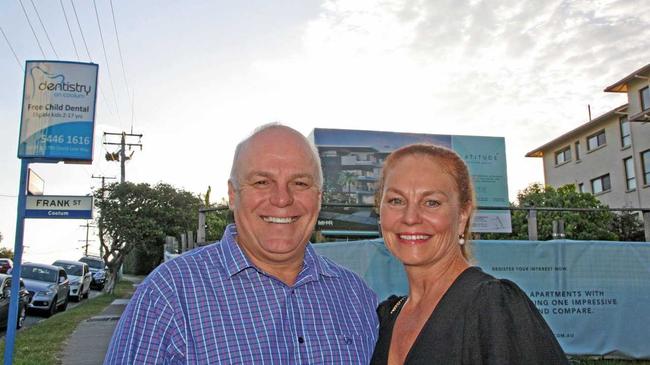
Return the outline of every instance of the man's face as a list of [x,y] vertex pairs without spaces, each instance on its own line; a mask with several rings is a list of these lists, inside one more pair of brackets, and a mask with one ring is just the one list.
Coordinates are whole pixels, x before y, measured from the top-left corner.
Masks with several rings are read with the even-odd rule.
[[229,182],[229,195],[230,205],[233,210],[237,227],[237,241],[252,261],[262,269],[267,269],[271,265],[302,261],[305,245],[313,230],[320,208],[321,193],[316,178],[317,166],[306,143],[298,136],[285,129],[269,129],[253,137],[241,152],[237,164],[237,187]]

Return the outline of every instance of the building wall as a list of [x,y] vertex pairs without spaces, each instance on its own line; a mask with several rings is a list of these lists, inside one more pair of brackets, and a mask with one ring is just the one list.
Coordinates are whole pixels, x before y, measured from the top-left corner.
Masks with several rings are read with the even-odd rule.
[[[619,120],[620,115],[615,114],[601,123],[555,144],[555,148],[544,151],[544,167],[546,184],[557,187],[567,184],[583,184],[585,192],[592,192],[591,180],[606,174],[610,175],[611,190],[596,194],[599,200],[613,208],[650,206],[650,185],[643,186],[641,161],[639,153],[650,148],[650,123],[631,122],[632,146],[622,147]],[[637,188],[631,191],[627,190],[625,170],[623,159],[633,156],[634,160]],[[605,130],[606,144],[591,151],[587,151],[587,137],[592,135],[603,129]],[[571,160],[562,164],[556,165],[555,160],[556,151],[561,150],[567,146],[571,147]],[[580,159],[576,160],[575,141],[580,142]]]
[[[631,122],[630,125],[632,135],[633,151],[638,194],[642,207],[650,207],[650,184],[644,184],[643,171],[641,156],[642,152],[650,150],[650,122]],[[641,112],[641,104],[639,92],[640,89],[650,85],[650,80],[638,78],[631,80],[628,84],[628,115],[632,116]],[[650,72],[642,76],[650,77]]]
[[[628,84],[628,109],[630,115],[634,115],[640,112],[641,108],[639,92],[640,89],[649,85],[649,81],[639,78],[631,80]],[[645,75],[647,77],[649,76]]]

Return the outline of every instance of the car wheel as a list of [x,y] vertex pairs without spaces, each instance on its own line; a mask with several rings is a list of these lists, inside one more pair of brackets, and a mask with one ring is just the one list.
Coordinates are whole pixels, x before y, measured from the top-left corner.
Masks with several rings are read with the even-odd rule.
[[56,301],[57,303],[57,297],[55,297],[52,301],[52,302],[47,312],[46,313],[46,317],[50,317],[56,313],[57,311],[57,306]]
[[68,305],[69,299],[69,298],[67,295],[66,298],[63,304],[59,307],[59,311],[63,312],[64,311],[66,310]]
[[24,323],[27,313],[26,306],[21,306],[17,320],[16,328],[19,329],[23,327]]

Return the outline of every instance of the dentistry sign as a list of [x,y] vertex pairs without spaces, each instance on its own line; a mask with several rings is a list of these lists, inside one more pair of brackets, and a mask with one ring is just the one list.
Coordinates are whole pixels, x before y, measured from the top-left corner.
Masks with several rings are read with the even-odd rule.
[[35,158],[49,160],[82,161],[86,163],[92,162],[93,141],[98,69],[98,64],[54,61],[26,61],[24,89],[18,152],[18,158]]

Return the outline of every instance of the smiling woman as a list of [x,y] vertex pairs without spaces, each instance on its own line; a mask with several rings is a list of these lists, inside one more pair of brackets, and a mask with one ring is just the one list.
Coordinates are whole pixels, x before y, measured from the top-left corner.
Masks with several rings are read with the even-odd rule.
[[380,332],[372,360],[374,364],[567,364],[566,358],[555,338],[534,305],[517,285],[509,281],[497,279],[470,265],[469,224],[474,206],[473,192],[468,168],[456,153],[448,149],[431,145],[415,144],[396,150],[385,161],[376,198],[380,213],[381,228],[386,247],[405,267],[409,284],[409,295],[401,298],[393,296],[379,306]]

